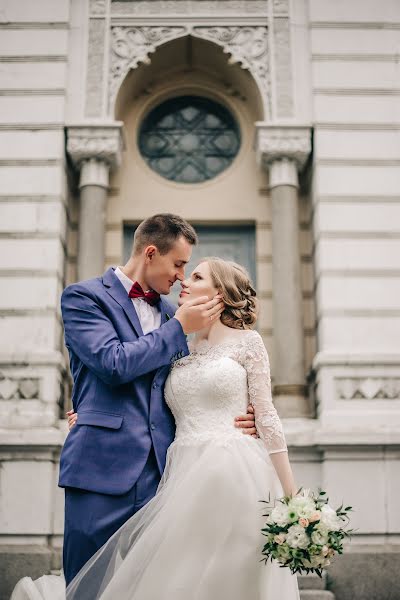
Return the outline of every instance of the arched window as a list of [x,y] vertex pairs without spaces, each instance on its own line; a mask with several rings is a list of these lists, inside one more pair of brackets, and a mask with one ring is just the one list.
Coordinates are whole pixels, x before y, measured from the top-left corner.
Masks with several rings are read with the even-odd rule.
[[225,107],[214,101],[203,97],[189,96],[183,96],[169,99],[156,107],[147,115],[140,128],[139,135],[139,146],[141,154],[151,168],[162,176],[169,180],[184,183],[198,183],[211,179],[226,169],[237,155],[240,145],[240,134],[238,126],[232,115]]

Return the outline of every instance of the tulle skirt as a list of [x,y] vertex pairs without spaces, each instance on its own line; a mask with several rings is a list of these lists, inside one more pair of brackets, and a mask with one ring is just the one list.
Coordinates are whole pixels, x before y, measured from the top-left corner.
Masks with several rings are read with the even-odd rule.
[[166,468],[156,496],[143,508],[126,522],[88,562],[69,585],[66,594],[62,578],[47,576],[33,582],[28,578],[21,579],[11,600],[165,600],[299,600],[297,578],[286,568],[282,568],[275,562],[263,563],[261,552],[264,541],[261,531],[264,521],[265,505],[260,501],[269,499],[271,503],[284,494],[268,454],[261,440],[242,435],[225,440],[208,440],[203,443],[183,444],[177,440],[169,448]]

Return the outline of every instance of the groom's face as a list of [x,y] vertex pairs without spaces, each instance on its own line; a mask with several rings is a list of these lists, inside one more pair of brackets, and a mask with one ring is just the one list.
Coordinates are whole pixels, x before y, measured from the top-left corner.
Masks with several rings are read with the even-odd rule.
[[161,255],[156,248],[151,260],[146,260],[146,282],[150,288],[161,294],[169,294],[174,283],[178,280],[183,281],[185,274],[185,265],[189,262],[192,252],[192,245],[182,236],[180,236],[167,254]]

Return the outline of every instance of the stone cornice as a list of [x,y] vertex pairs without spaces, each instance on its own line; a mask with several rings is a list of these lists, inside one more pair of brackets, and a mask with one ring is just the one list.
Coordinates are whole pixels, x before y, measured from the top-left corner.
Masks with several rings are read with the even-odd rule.
[[311,152],[311,128],[309,125],[277,124],[270,124],[259,121],[256,125],[256,150],[258,163],[266,168],[276,161],[287,159],[295,162],[299,172],[303,168]]
[[[163,18],[169,15],[177,16],[183,15],[187,18],[195,18],[199,16],[204,15],[211,19],[216,16],[220,16],[224,17],[234,15],[241,18],[251,15],[262,16],[267,17],[269,13],[268,1],[264,0],[203,0],[200,2],[196,0],[135,0],[119,2],[116,0],[111,5],[111,12],[113,15],[117,14],[126,16],[131,15],[136,17],[141,16],[154,16]],[[95,5],[105,5],[104,0],[91,0],[91,10],[93,13],[98,12],[106,12],[105,8],[97,10]],[[287,5],[287,0],[273,0],[277,6],[278,11],[285,11],[285,5]]]
[[31,351],[23,351],[21,352],[0,352],[0,368],[3,372],[4,369],[17,369],[35,367],[46,367],[44,368],[56,366],[63,370],[66,370],[66,358],[62,353],[58,351],[39,353]]
[[312,365],[314,369],[318,369],[322,367],[341,367],[358,368],[363,367],[369,369],[369,373],[372,367],[381,369],[386,373],[388,368],[394,368],[394,373],[390,371],[391,375],[398,374],[398,370],[400,363],[400,353],[377,353],[364,352],[366,353],[354,352],[348,353],[321,351],[315,355]]
[[123,147],[123,122],[115,122],[108,124],[93,124],[71,125],[66,127],[67,135],[67,151],[75,166],[80,168],[83,162],[94,159],[105,163],[111,168],[116,167],[120,164]]

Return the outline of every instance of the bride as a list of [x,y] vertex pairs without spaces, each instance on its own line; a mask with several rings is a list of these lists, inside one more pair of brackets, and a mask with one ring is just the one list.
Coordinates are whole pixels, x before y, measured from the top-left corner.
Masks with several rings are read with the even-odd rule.
[[[268,356],[260,335],[252,329],[257,317],[257,298],[246,271],[239,265],[216,258],[203,260],[182,284],[180,304],[197,297],[221,293],[226,307],[219,320],[195,335],[189,355],[175,362],[165,385],[165,398],[176,420],[176,437],[168,451],[166,467],[156,495],[149,503],[126,522],[86,564],[68,586],[66,593],[62,577],[45,576],[34,582],[26,577],[18,583],[11,600],[122,600],[299,600],[297,579],[288,568],[280,568],[276,562],[261,563],[262,533],[264,505],[259,500],[268,499],[272,502],[283,495],[295,494],[297,489],[290,465],[282,425],[272,402]],[[253,405],[259,438],[243,435],[240,429],[233,429],[231,423],[246,407],[249,401]]]

